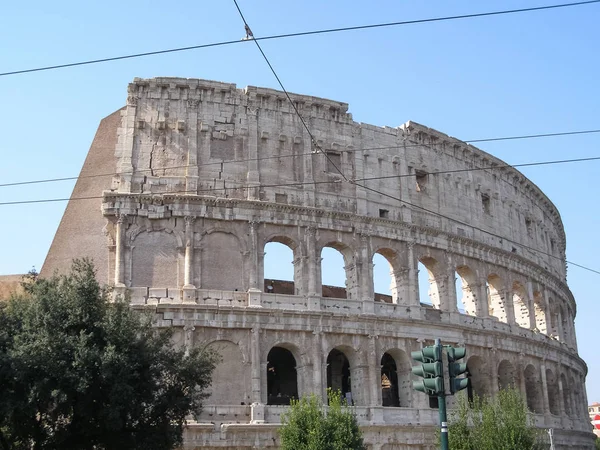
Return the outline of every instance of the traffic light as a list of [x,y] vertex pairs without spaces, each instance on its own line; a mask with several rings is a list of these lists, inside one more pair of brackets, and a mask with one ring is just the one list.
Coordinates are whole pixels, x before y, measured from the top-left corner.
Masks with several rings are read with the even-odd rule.
[[412,368],[412,373],[424,379],[417,381],[413,381],[413,388],[418,391],[423,392],[431,396],[444,394],[443,364],[442,363],[442,349],[441,345],[430,346],[425,347],[420,351],[411,352],[412,359],[422,363]]
[[464,374],[467,370],[467,363],[456,362],[466,356],[466,348],[462,347],[448,347],[447,350],[448,367],[449,377],[449,385],[451,394],[453,394],[468,387],[469,383],[469,379],[465,377],[463,378],[456,378],[460,375]]

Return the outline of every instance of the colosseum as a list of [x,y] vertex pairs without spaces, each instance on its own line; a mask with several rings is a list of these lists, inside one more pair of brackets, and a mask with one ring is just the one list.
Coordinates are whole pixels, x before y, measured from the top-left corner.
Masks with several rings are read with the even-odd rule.
[[[230,449],[277,448],[280,419],[291,399],[313,392],[324,398],[328,387],[339,389],[352,402],[370,450],[434,449],[438,412],[427,396],[411,389],[410,353],[440,338],[444,344],[466,345],[471,395],[492,396],[510,384],[521,390],[539,428],[553,429],[556,449],[581,449],[593,447],[585,390],[586,364],[578,355],[574,326],[576,303],[566,283],[565,236],[558,210],[532,182],[499,159],[464,142],[411,121],[394,129],[354,122],[345,103],[308,96],[285,93],[270,89],[194,79],[136,79],[129,85],[127,105],[102,120],[42,270],[42,275],[65,270],[73,257],[94,257],[100,279],[113,286],[116,293],[129,295],[133,306],[154,308],[159,326],[174,326],[180,346],[207,345],[222,354],[204,410],[186,429],[185,448]],[[265,279],[265,248],[272,243],[285,245],[293,257],[293,280]],[[328,248],[340,253],[344,260],[345,287],[325,286],[322,282],[322,251]],[[374,258],[384,258],[390,266],[391,292],[374,292]],[[419,291],[419,273],[428,275],[428,294]]]

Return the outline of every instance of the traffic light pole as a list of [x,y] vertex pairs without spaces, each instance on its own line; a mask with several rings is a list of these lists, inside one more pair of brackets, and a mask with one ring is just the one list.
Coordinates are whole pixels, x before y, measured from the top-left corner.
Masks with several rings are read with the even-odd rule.
[[[440,450],[449,450],[448,434],[447,413],[446,408],[445,387],[443,386],[442,390],[438,394],[439,422],[440,420],[440,435],[441,439],[440,446]],[[439,338],[435,340],[435,346],[440,348],[441,353],[441,341]],[[444,380],[442,376],[442,384]]]

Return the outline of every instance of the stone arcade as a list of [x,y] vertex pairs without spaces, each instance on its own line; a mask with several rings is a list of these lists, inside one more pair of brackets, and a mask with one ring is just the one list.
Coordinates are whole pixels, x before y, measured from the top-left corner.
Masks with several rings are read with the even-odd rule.
[[[539,427],[554,428],[556,449],[586,449],[594,442],[586,412],[585,364],[578,355],[574,329],[575,301],[566,283],[565,236],[558,210],[534,184],[493,156],[456,139],[413,122],[392,129],[354,122],[344,103],[302,95],[290,95],[318,142],[314,144],[283,93],[275,90],[194,79],[136,79],[129,87],[126,106],[102,120],[41,273],[65,270],[73,257],[94,257],[100,280],[114,285],[116,293],[129,293],[133,306],[153,305],[160,325],[176,327],[180,345],[210,345],[224,357],[215,372],[211,394],[202,413],[186,430],[185,448],[244,449],[277,447],[277,426],[290,398],[313,392],[324,397],[327,387],[339,388],[353,401],[370,450],[432,449],[437,414],[424,395],[412,391],[409,354],[439,337],[446,343],[466,345],[473,393],[489,396],[512,384],[522,391]],[[264,247],[271,242],[283,243],[293,251],[294,281],[279,291],[264,280]],[[328,246],[342,253],[345,264],[346,289],[329,288],[321,283],[321,250]],[[375,295],[373,284],[373,257],[378,254],[390,262],[392,296]],[[419,302],[418,269],[428,271],[430,305]],[[462,282],[462,309],[457,309],[456,281]]]

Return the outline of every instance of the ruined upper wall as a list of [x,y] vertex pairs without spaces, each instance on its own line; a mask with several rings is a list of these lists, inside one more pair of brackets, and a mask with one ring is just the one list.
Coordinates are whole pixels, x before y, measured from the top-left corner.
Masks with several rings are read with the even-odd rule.
[[[363,216],[396,220],[472,239],[526,257],[565,280],[565,239],[561,219],[555,207],[539,189],[514,168],[502,168],[504,162],[466,143],[410,121],[398,128],[380,127],[354,122],[346,104],[309,96],[290,94],[294,108],[283,92],[251,86],[240,90],[233,84],[194,79],[157,78],[136,80],[129,86],[127,104],[121,120],[116,151],[118,175],[113,180],[112,189],[122,193],[190,194],[274,202],[357,214]],[[306,130],[295,109],[301,114],[310,130]]]

